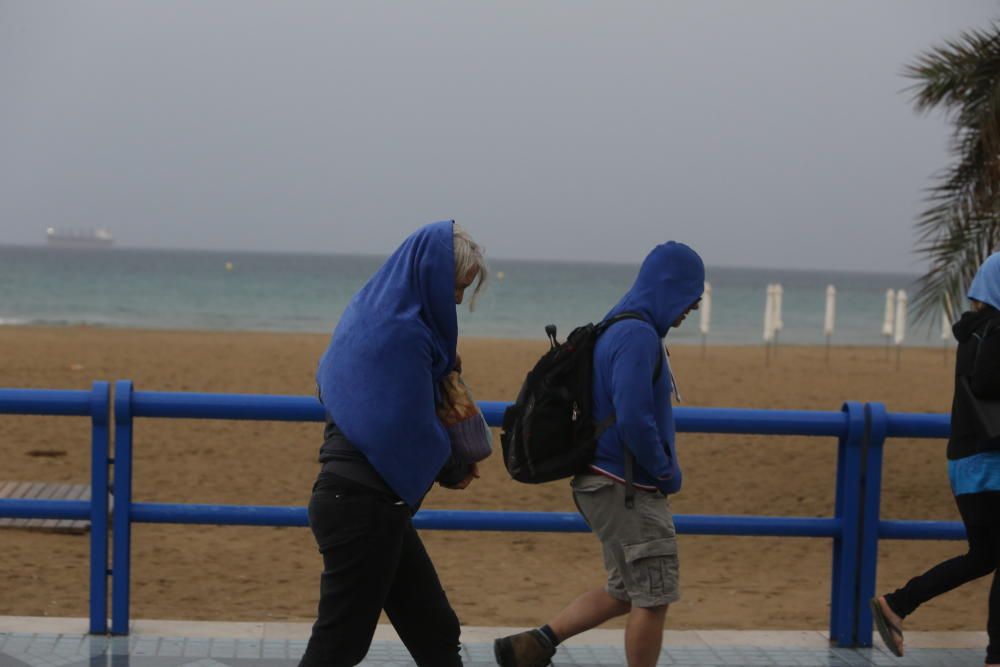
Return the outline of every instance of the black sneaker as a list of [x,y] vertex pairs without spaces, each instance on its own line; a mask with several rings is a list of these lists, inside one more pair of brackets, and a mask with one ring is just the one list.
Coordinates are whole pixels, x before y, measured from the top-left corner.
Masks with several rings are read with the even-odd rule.
[[550,659],[555,655],[556,651],[547,637],[538,629],[527,631],[496,639],[494,643],[494,652],[497,664],[503,667],[544,667],[551,664]]

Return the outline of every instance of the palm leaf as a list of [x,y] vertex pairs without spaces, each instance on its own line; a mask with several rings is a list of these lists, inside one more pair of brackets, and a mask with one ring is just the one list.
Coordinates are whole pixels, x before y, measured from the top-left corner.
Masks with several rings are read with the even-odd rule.
[[979,266],[1000,244],[1000,86],[1000,24],[994,23],[989,29],[970,31],[920,56],[904,72],[915,80],[913,104],[918,112],[944,109],[955,126],[951,149],[956,163],[938,175],[936,184],[928,189],[927,208],[917,221],[918,252],[929,261],[929,269],[919,280],[913,308],[917,319],[936,316],[944,306],[955,317],[954,308],[963,303],[965,292]]

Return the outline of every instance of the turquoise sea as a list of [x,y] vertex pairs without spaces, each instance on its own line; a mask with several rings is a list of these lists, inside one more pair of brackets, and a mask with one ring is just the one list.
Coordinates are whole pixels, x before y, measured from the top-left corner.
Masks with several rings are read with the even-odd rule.
[[[77,250],[36,247],[0,246],[0,325],[43,324],[178,329],[330,332],[352,295],[379,266],[383,258],[362,256],[125,249]],[[881,332],[886,288],[905,289],[912,294],[914,275],[905,275],[708,267],[708,278],[714,290],[709,344],[761,345],[767,283],[782,282],[784,291],[782,343],[824,344],[823,325],[826,286],[832,283],[837,289],[836,329],[832,342],[841,345],[885,345]],[[563,335],[577,324],[599,319],[631,285],[639,265],[522,261],[491,258],[492,280],[472,314],[463,306],[459,314],[461,335],[543,339],[545,324],[555,323]],[[909,327],[907,345],[942,345],[939,321]],[[686,344],[701,341],[697,312],[668,339]]]

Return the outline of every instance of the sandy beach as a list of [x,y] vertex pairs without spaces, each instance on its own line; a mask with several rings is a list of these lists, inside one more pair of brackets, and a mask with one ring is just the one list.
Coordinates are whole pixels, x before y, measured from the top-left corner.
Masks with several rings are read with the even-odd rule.
[[[132,379],[138,389],[312,395],[314,367],[326,344],[327,335],[0,327],[0,386],[30,388],[88,388],[93,379]],[[133,618],[309,621],[315,612],[321,559],[307,529],[135,525],[133,529]],[[687,405],[838,410],[844,399],[883,401],[891,410],[945,412],[950,406],[953,356],[938,349],[906,349],[900,371],[881,348],[834,348],[827,366],[822,348],[784,347],[767,368],[762,347],[710,347],[703,359],[699,347],[675,347],[671,360]],[[316,473],[319,424],[147,421],[136,424],[134,496],[139,501],[305,505]],[[682,598],[669,612],[669,628],[824,628],[828,621],[832,541],[821,539],[722,538],[684,535],[680,537]],[[542,622],[575,595],[604,581],[599,548],[593,536],[433,531],[422,534],[463,624],[521,626]],[[832,514],[836,447],[831,439],[679,435],[679,451],[686,485],[672,501],[675,513],[825,516]],[[8,530],[0,531],[0,615],[86,616],[88,537]],[[89,478],[89,433],[79,419],[0,416],[0,479],[86,483]],[[886,450],[883,517],[957,520],[946,476],[943,441],[892,441]],[[429,508],[573,510],[567,482],[530,487],[510,480],[496,454],[483,465],[483,477],[463,493],[436,488],[424,504]],[[467,380],[481,400],[511,400],[528,368],[547,345],[539,341],[464,339],[460,345]],[[912,629],[980,630],[984,627],[988,578],[935,600],[907,621]],[[879,589],[893,588],[928,566],[963,551],[955,542],[882,542],[879,566]]]

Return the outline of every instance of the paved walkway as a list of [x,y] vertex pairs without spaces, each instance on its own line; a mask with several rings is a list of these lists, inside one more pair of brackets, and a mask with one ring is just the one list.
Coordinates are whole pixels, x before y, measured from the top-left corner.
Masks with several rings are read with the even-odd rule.
[[[93,637],[85,634],[86,624],[82,619],[57,619],[0,617],[0,667],[295,667],[305,647],[309,625],[282,623],[201,623],[157,621],[136,621],[129,637]],[[908,655],[900,660],[879,649],[831,649],[823,632],[800,632],[667,631],[659,664],[677,667],[771,666],[895,666],[980,667],[983,663],[986,633],[908,633]],[[621,631],[600,630],[587,633],[560,647],[554,666],[625,665]],[[507,628],[464,628],[463,660],[468,667],[493,666],[492,638],[513,631]],[[390,627],[380,627],[364,665],[372,667],[409,666],[414,664]]]

